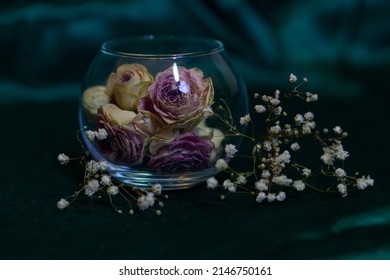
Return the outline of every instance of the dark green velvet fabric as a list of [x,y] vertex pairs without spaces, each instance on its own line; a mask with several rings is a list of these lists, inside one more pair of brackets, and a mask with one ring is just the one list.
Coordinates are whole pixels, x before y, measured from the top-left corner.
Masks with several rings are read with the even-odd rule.
[[63,211],[56,209],[56,202],[76,190],[82,177],[82,172],[77,163],[64,166],[58,164],[56,157],[61,151],[71,155],[79,155],[81,151],[75,136],[78,128],[76,101],[37,102],[26,102],[0,106],[2,133],[1,145],[2,165],[0,170],[1,192],[0,200],[1,240],[0,259],[386,259],[390,258],[390,203],[388,148],[389,127],[386,118],[388,99],[372,99],[340,100],[322,100],[316,109],[317,123],[340,123],[350,134],[345,143],[345,148],[352,154],[346,165],[346,170],[355,170],[372,176],[375,180],[375,186],[364,191],[353,192],[344,199],[337,195],[323,194],[308,190],[302,193],[289,191],[285,202],[257,204],[252,197],[245,195],[232,195],[223,201],[219,200],[220,191],[212,191],[201,185],[185,191],[170,192],[160,217],[152,211],[137,212],[134,216],[116,214],[106,200],[90,200],[83,196],[68,208]]
[[[239,0],[231,1],[201,0],[29,1],[19,0],[0,4],[0,128],[0,224],[0,259],[390,259],[389,125],[388,121],[390,48],[389,43],[390,6],[387,0],[368,0],[356,1],[342,0],[324,1],[320,0],[276,1]],[[257,204],[252,196],[240,195],[228,196],[224,202],[218,198],[223,192],[207,190],[204,184],[185,191],[170,192],[160,217],[151,211],[138,212],[133,216],[116,214],[107,200],[90,200],[83,196],[63,212],[55,208],[58,200],[71,194],[77,189],[83,173],[77,164],[59,165],[55,157],[61,152],[77,157],[82,152],[76,138],[78,128],[77,109],[81,83],[88,66],[103,42],[113,38],[145,34],[207,36],[221,40],[241,70],[249,92],[271,93],[277,88],[285,89],[288,75],[293,72],[300,78],[308,76],[311,90],[321,96],[314,108],[318,125],[332,127],[339,124],[350,133],[343,146],[351,155],[346,164],[347,171],[360,171],[375,178],[375,186],[364,191],[357,191],[342,199],[339,195],[323,194],[308,190],[302,193],[290,191],[283,203]]]

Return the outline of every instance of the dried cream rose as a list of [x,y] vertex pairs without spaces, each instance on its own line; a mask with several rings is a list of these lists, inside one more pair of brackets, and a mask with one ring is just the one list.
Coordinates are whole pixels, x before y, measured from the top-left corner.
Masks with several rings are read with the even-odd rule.
[[123,110],[114,104],[108,103],[110,104],[107,104],[103,105],[101,109],[103,114],[109,123],[110,122],[111,124],[115,124],[119,126],[124,126],[130,123],[135,118],[136,114],[135,112]]
[[102,86],[94,86],[86,89],[83,93],[83,99],[82,101],[84,109],[88,111],[92,116],[96,116],[97,114],[98,109],[103,105],[107,104],[110,102],[110,98],[108,94],[106,92],[106,87]]
[[109,95],[114,97],[117,104],[121,109],[125,110],[136,111],[138,103],[138,100],[148,94],[148,87],[153,83],[153,77],[143,65],[135,63],[130,64],[124,64],[117,68],[116,72],[109,75],[107,82],[107,91]]

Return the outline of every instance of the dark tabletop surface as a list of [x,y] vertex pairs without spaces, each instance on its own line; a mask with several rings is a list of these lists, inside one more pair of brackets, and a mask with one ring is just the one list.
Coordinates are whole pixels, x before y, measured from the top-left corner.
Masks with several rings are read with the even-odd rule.
[[375,180],[375,186],[366,190],[354,192],[343,199],[338,195],[320,193],[308,190],[302,193],[289,192],[287,200],[282,203],[257,204],[254,199],[245,195],[232,195],[222,202],[219,198],[223,191],[206,189],[205,184],[187,190],[170,192],[160,217],[152,211],[137,211],[134,216],[116,214],[107,201],[92,201],[82,197],[62,212],[56,208],[56,201],[76,191],[82,177],[82,171],[77,164],[70,164],[65,167],[58,164],[56,157],[61,152],[77,156],[81,151],[75,136],[78,128],[77,111],[77,101],[73,99],[53,102],[19,102],[0,105],[0,118],[2,122],[0,184],[1,191],[0,200],[1,242],[0,259],[351,259],[390,259],[390,202],[388,151],[389,128],[387,113],[388,99],[379,96],[374,98],[323,100],[316,106],[318,122],[341,125],[350,133],[344,144],[351,156],[347,163],[348,168],[371,175]]

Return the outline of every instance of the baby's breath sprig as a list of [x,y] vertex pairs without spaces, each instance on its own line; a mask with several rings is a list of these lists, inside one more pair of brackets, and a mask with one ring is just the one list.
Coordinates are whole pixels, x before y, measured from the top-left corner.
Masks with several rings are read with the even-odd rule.
[[[219,105],[218,108],[221,113],[214,113],[208,117],[212,117],[216,118],[224,124],[228,129],[229,133],[225,133],[223,137],[228,137],[237,136],[246,138],[252,141],[254,141],[254,133],[252,129],[252,136],[249,136],[238,129],[233,117],[233,115],[228,105],[225,100],[221,98],[220,100],[222,104]],[[246,115],[240,118],[240,125],[242,125],[247,126],[250,122],[251,124],[251,119],[249,114]]]
[[[85,148],[79,136],[80,129],[77,134],[77,138],[81,145],[84,151],[84,156],[71,158],[67,155],[63,153],[59,154],[57,159],[60,164],[65,165],[74,160],[78,160],[84,169],[84,175],[83,182],[80,189],[73,194],[65,198],[61,198],[57,203],[57,208],[61,210],[66,208],[82,193],[91,198],[102,198],[101,194],[104,193],[107,195],[113,209],[120,214],[124,212],[115,202],[118,196],[124,200],[129,214],[132,215],[135,213],[134,204],[141,210],[145,210],[157,204],[158,208],[155,213],[159,215],[162,213],[160,208],[164,205],[161,199],[168,197],[162,195],[163,188],[161,184],[155,183],[150,185],[150,190],[143,189],[127,185],[116,180],[108,173],[109,166],[107,162],[102,160],[97,161],[92,159],[89,152]],[[101,128],[95,131],[88,130],[84,132],[89,141],[99,140],[103,140],[107,138],[108,134],[105,129]]]
[[[360,176],[358,172],[350,176],[344,169],[345,160],[349,157],[349,152],[344,149],[342,140],[349,135],[339,126],[335,126],[331,131],[326,128],[321,130],[317,127],[314,114],[310,111],[300,114],[293,114],[292,119],[282,106],[284,101],[293,97],[300,99],[308,103],[318,101],[318,95],[310,92],[301,92],[300,87],[309,80],[305,77],[297,85],[298,79],[294,74],[290,74],[288,81],[293,88],[283,95],[278,89],[271,95],[254,94],[256,104],[252,115],[248,114],[240,118],[240,125],[250,125],[252,129],[252,136],[246,136],[246,139],[250,140],[253,146],[251,154],[247,156],[240,155],[241,160],[247,158],[252,162],[250,171],[244,172],[235,171],[229,164],[229,160],[237,156],[238,149],[232,144],[225,144],[225,159],[219,159],[216,163],[216,168],[224,171],[231,176],[220,183],[214,177],[207,179],[207,187],[213,189],[221,186],[233,194],[239,190],[255,196],[255,200],[260,203],[265,200],[270,202],[286,200],[286,191],[293,189],[303,191],[307,187],[321,192],[338,193],[343,197],[347,196],[349,189],[354,188],[361,190],[374,185],[374,180],[367,175]],[[302,151],[303,142],[308,140],[318,142],[322,153],[319,157],[319,162],[323,164],[314,171],[304,164],[298,162],[298,154]],[[238,131],[235,121],[213,114],[231,129],[233,136],[243,135]],[[314,184],[319,182],[319,177],[323,177],[324,186],[318,186]],[[254,177],[254,186],[248,187],[250,177]],[[312,153],[305,153],[302,158],[306,158]],[[258,131],[258,127],[264,129]],[[257,125],[255,130],[253,124]]]

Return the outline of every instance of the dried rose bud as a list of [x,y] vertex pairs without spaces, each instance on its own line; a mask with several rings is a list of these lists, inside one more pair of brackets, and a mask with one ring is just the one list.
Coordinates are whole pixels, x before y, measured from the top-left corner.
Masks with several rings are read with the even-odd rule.
[[135,112],[123,110],[114,104],[109,103],[102,106],[102,112],[109,123],[116,124],[116,125],[123,126],[128,124],[135,118],[136,114]]
[[111,73],[107,81],[107,90],[108,94],[114,97],[116,102],[120,108],[125,110],[136,111],[138,104],[139,99],[147,95],[148,93],[148,88],[153,81],[153,78],[146,68],[142,65],[134,63],[130,64],[124,64],[119,67],[115,73]]
[[106,87],[102,86],[94,86],[86,89],[83,93],[83,101],[82,99],[83,108],[88,111],[87,112],[93,116],[96,116],[97,114],[98,109],[103,105],[107,104],[110,102],[110,98],[106,91]]

